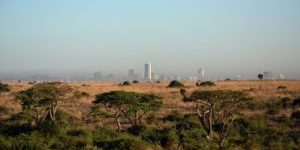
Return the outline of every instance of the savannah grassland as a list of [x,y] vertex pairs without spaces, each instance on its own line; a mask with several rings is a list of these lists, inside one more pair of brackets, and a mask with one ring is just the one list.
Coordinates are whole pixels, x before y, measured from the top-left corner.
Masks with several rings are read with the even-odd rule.
[[[94,96],[98,94],[111,91],[120,90],[130,91],[142,93],[152,93],[162,97],[164,105],[160,112],[162,114],[175,110],[179,110],[185,112],[191,109],[191,104],[185,103],[182,101],[182,97],[179,92],[179,88],[167,88],[169,82],[153,83],[142,83],[132,84],[129,86],[119,86],[118,83],[98,82],[76,82],[72,83],[68,83],[73,89],[82,92],[86,92],[90,94],[90,96],[77,99],[72,99],[65,101],[60,102],[59,107],[63,110],[71,114],[76,118],[81,119],[91,106],[95,98]],[[253,101],[261,102],[271,100],[279,100],[284,97],[296,98],[300,97],[300,81],[256,81],[221,81],[215,82],[217,86],[207,87],[197,87],[194,82],[188,81],[184,81],[185,86],[189,93],[195,90],[238,90],[243,91],[249,94],[249,96],[253,97]],[[14,101],[14,93],[30,88],[32,85],[27,83],[7,82],[11,87],[12,91],[9,93],[5,93],[1,94],[0,105],[1,106],[7,107],[9,111],[6,115],[1,116],[2,118],[9,117],[9,115],[16,113],[21,110],[21,107],[15,99]],[[289,89],[285,90],[277,90],[278,86],[285,86]],[[248,112],[250,114],[259,112]]]
[[[0,142],[0,150],[3,145],[11,149],[25,148],[38,149],[42,147],[46,149],[156,149],[217,149],[216,143],[206,139],[203,133],[204,132],[197,118],[191,119],[182,116],[194,113],[194,103],[183,102],[183,98],[180,94],[180,88],[167,88],[169,82],[151,83],[132,83],[128,86],[121,86],[117,83],[99,82],[69,82],[68,85],[72,87],[73,91],[88,93],[88,95],[82,96],[73,96],[72,98],[59,102],[58,109],[69,115],[72,121],[67,123],[69,127],[63,127],[63,131],[56,132],[52,135],[48,135],[49,130],[44,133],[39,129],[24,133],[22,132],[23,126],[14,126],[1,129]],[[202,87],[196,86],[195,82],[189,81],[183,81],[188,94],[196,90],[225,90],[242,91],[252,98],[241,111],[240,118],[233,124],[222,149],[279,149],[277,150],[286,149],[295,150],[299,149],[300,143],[300,128],[299,113],[293,117],[293,113],[299,111],[299,105],[293,107],[293,102],[300,97],[300,81],[295,80],[275,81],[269,81],[265,80],[261,81],[254,80],[252,81],[217,81],[215,86],[206,86]],[[133,134],[126,130],[129,126],[125,119],[121,120],[125,130],[121,133],[116,133],[116,126],[113,119],[106,118],[94,119],[89,116],[89,112],[94,105],[95,95],[116,90],[121,90],[142,93],[151,93],[161,97],[163,104],[162,108],[144,120],[147,129],[142,131],[137,135]],[[21,105],[15,97],[16,93],[27,89],[33,86],[33,84],[13,82],[3,82],[9,84],[11,91],[4,93],[0,93],[1,121],[7,121],[12,116],[22,111]],[[187,120],[183,127],[178,129],[178,119]],[[11,136],[9,130],[14,130],[17,129]],[[279,86],[284,86],[284,89],[278,89]],[[283,102],[284,97],[289,99]]]

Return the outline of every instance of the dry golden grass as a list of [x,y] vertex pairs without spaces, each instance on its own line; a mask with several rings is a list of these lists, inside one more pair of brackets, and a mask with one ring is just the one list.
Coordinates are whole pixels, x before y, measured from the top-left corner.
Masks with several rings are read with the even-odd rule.
[[[133,84],[129,86],[120,86],[116,83],[98,82],[77,82],[75,83],[67,83],[71,86],[76,90],[80,91],[80,92],[84,91],[90,94],[92,96],[85,98],[68,100],[60,103],[60,108],[73,115],[80,119],[89,109],[96,94],[102,93],[115,90],[121,90],[138,92],[145,93],[153,93],[159,96],[163,97],[164,107],[159,114],[164,114],[176,110],[183,110],[187,111],[191,108],[191,104],[182,103],[181,98],[182,98],[179,93],[179,89],[173,88],[166,88],[169,82],[153,83],[143,83]],[[188,91],[191,92],[198,89],[201,90],[242,90],[246,92],[256,100],[262,101],[284,97],[289,97],[294,98],[300,96],[300,81],[220,81],[216,82],[216,86],[210,87],[196,87],[194,82],[189,81],[185,81],[184,83]],[[7,82],[12,88],[12,92],[3,94],[1,94],[0,105],[5,107],[10,111],[5,114],[1,114],[1,118],[6,118],[15,113],[20,111],[21,109],[20,105],[14,99],[14,93],[19,91],[24,90],[32,86],[32,85],[25,83]],[[278,91],[277,88],[279,85],[289,88],[285,91]]]

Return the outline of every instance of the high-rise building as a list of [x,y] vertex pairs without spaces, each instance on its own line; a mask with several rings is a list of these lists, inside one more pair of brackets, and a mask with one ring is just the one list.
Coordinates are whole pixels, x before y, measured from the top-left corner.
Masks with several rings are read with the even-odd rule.
[[150,62],[148,62],[144,65],[145,69],[144,78],[146,80],[151,80],[152,78],[152,67]]
[[136,76],[135,71],[134,69],[129,69],[128,72],[128,79],[131,80],[135,80]]
[[198,71],[199,80],[204,81],[205,70],[202,68],[201,67]]
[[278,77],[279,80],[285,80],[285,75],[281,73],[280,73]]
[[272,80],[273,76],[272,78],[272,72],[268,71],[264,71],[266,72],[263,72],[263,75],[264,79],[271,80]]

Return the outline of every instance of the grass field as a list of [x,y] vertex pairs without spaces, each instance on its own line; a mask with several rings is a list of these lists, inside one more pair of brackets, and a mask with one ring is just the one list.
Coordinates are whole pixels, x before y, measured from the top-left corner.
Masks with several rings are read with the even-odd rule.
[[[143,93],[152,93],[157,95],[163,97],[164,108],[159,112],[163,114],[175,110],[180,110],[185,111],[190,109],[192,105],[182,102],[182,98],[179,93],[179,89],[175,88],[166,88],[169,82],[153,83],[143,83],[133,84],[129,86],[119,86],[118,83],[96,82],[71,82],[67,84],[70,84],[72,88],[81,92],[86,92],[90,94],[90,97],[85,97],[78,99],[73,99],[66,101],[64,101],[59,104],[59,108],[60,108],[73,115],[78,119],[82,118],[84,113],[88,111],[94,99],[94,95],[110,91],[119,90],[131,91]],[[184,81],[185,86],[189,93],[195,90],[241,90],[247,92],[254,100],[259,101],[278,100],[281,98],[286,97],[295,98],[300,97],[300,81],[217,81],[216,86],[210,87],[197,87],[194,82],[188,81]],[[5,82],[9,84],[12,90],[10,93],[1,93],[0,106],[8,108],[8,112],[1,116],[1,118],[6,118],[15,113],[21,111],[21,107],[15,99],[14,101],[14,93],[19,91],[24,90],[32,86],[32,85],[24,82],[19,83],[15,82]],[[286,86],[288,90],[277,90],[278,86]]]

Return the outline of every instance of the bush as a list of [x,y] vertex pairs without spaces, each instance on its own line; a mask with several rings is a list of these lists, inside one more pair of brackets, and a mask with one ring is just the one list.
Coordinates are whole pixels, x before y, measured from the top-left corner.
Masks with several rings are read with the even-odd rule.
[[271,107],[267,109],[266,114],[271,115],[275,115],[279,113],[280,109],[277,107]]
[[141,140],[140,138],[136,137],[126,134],[119,134],[113,131],[112,131],[101,129],[102,130],[98,130],[93,133],[93,143],[99,148],[105,150],[110,150],[115,149],[115,150],[119,149],[134,150],[138,150],[149,149],[150,147],[151,146],[147,143]]
[[292,107],[299,107],[300,105],[300,98],[298,98],[294,100],[292,105],[294,106]]
[[281,99],[281,107],[283,108],[287,108],[289,106],[292,99],[288,97],[285,97]]
[[300,120],[300,111],[296,111],[291,114],[291,118],[296,120]]
[[280,91],[284,91],[288,89],[287,86],[283,86],[281,85],[277,87],[277,90]]
[[125,81],[120,85],[124,86],[128,86],[132,84],[128,81]]
[[75,91],[73,95],[74,98],[79,99],[85,97],[90,97],[90,94],[84,91],[80,92],[81,91]]
[[176,80],[174,80],[170,82],[168,86],[170,88],[179,88],[184,87],[184,84]]
[[8,84],[4,84],[0,82],[0,93],[3,92],[10,92],[10,89]]
[[215,86],[216,84],[214,82],[210,81],[207,81],[200,83],[199,87],[200,86]]
[[9,112],[9,109],[8,108],[4,106],[0,106],[0,114],[5,114]]
[[290,125],[291,121],[290,118],[285,115],[282,115],[276,118],[276,122],[280,124],[281,125],[287,125],[285,126]]
[[149,129],[146,131],[141,135],[144,140],[151,143],[156,145],[160,145],[167,149],[173,149],[171,148],[172,146],[174,150],[177,145],[178,145],[178,137],[175,129],[167,128],[163,128],[165,129]]
[[138,80],[134,80],[133,82],[132,80],[132,83],[137,84],[140,82]]

